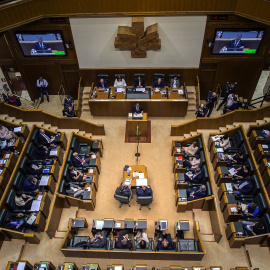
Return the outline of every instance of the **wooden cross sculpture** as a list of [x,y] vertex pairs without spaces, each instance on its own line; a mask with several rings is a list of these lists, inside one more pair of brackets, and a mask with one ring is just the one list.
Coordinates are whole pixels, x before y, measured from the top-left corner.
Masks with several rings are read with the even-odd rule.
[[118,33],[115,39],[115,48],[124,49],[131,49],[131,58],[145,58],[147,54],[146,50],[148,49],[157,50],[161,48],[161,40],[159,39],[158,28],[158,24],[154,24],[147,27],[144,33],[144,17],[132,17],[132,27],[122,26],[118,26]]

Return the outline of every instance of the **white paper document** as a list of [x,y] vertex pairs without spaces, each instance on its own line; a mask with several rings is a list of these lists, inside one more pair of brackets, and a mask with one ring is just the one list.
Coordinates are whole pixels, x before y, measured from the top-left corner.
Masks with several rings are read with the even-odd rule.
[[145,88],[136,88],[136,91],[143,92],[145,92]]
[[114,270],[123,270],[122,266],[114,266]]
[[157,88],[155,88],[155,92],[159,92],[160,90]]
[[225,183],[226,189],[228,192],[232,192],[233,191],[232,184],[230,183]]
[[223,148],[216,148],[217,153],[223,153],[224,152]]
[[183,90],[181,88],[179,91],[178,89],[178,94],[183,94]]
[[217,136],[213,136],[211,137],[213,141],[217,141],[221,139],[220,138],[219,135],[215,135]]
[[19,262],[17,268],[17,270],[24,270],[25,268],[26,263],[24,262]]
[[39,195],[37,199],[39,201],[41,201],[43,197],[42,195]]
[[89,169],[89,172],[90,174],[93,173],[93,169]]
[[132,116],[136,118],[137,117],[138,118],[142,118],[143,117],[142,113],[139,113],[135,114]]
[[96,229],[98,230],[102,230],[104,223],[104,221],[102,220],[97,220],[96,225]]
[[262,144],[262,148],[264,149],[268,149],[268,145]]
[[10,156],[10,154],[5,154],[5,159],[8,159]]
[[95,159],[96,157],[96,155],[94,154],[90,156],[92,157],[91,158]]
[[177,153],[180,153],[182,151],[180,150],[182,149],[178,148],[176,149]]
[[238,172],[233,168],[232,167],[229,171],[229,172],[232,176],[236,174]]
[[49,177],[47,174],[46,176],[42,176],[40,182],[39,186],[47,186],[48,184]]
[[22,131],[22,127],[15,127],[14,129],[14,133],[21,132]]
[[236,207],[231,207],[231,212],[236,213],[237,211]]
[[120,228],[121,227],[121,223],[115,223],[115,228]]
[[117,93],[120,93],[125,91],[125,89],[123,88],[117,88]]
[[32,203],[30,211],[32,212],[39,211],[41,202],[42,201],[34,200]]
[[144,173],[139,173],[139,179],[143,179],[144,177]]
[[51,150],[50,152],[50,156],[56,156],[57,154],[57,150]]
[[142,178],[140,179],[136,179],[136,186],[147,186],[147,179],[146,178]]

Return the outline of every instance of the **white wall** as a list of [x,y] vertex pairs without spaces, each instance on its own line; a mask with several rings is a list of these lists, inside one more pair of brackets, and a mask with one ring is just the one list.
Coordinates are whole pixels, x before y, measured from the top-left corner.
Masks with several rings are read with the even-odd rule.
[[203,41],[206,20],[206,16],[173,16],[168,17],[145,17],[144,24],[145,28],[151,24],[158,23],[158,30],[161,41],[161,50],[158,51],[148,50],[146,58],[131,58],[131,51],[122,51],[114,47],[114,41],[117,34],[118,26],[131,26],[132,21],[132,17],[102,18],[70,18],[71,27],[80,68],[128,68],[141,67],[145,68],[150,67],[173,67],[184,68],[199,67],[200,58]]

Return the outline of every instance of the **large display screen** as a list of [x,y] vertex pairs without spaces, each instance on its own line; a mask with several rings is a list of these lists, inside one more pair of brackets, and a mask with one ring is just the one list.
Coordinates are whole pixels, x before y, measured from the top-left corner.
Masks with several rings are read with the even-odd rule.
[[46,32],[16,32],[16,37],[19,43],[23,53],[25,57],[34,56],[32,57],[43,56],[65,56],[67,55],[65,47],[63,40],[61,31],[50,31]]
[[214,42],[212,49],[212,54],[219,54],[223,55],[230,54],[235,54],[237,55],[242,54],[246,55],[251,54],[257,54],[259,48],[265,31],[264,29],[216,29],[215,33]]

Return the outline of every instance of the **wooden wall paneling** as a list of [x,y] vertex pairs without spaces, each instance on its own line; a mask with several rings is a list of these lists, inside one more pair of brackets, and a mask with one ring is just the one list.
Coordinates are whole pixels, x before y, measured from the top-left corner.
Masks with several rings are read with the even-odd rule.
[[75,99],[77,99],[78,93],[79,76],[79,72],[78,71],[68,70],[63,70],[64,81],[66,85],[65,88],[65,93],[70,95]]
[[201,100],[205,99],[206,98],[209,91],[213,91],[215,90],[214,85],[216,74],[216,70],[200,70],[199,74],[200,86],[200,94]]
[[1,35],[0,33],[0,59],[12,59],[13,57],[10,49],[5,36],[3,32]]

